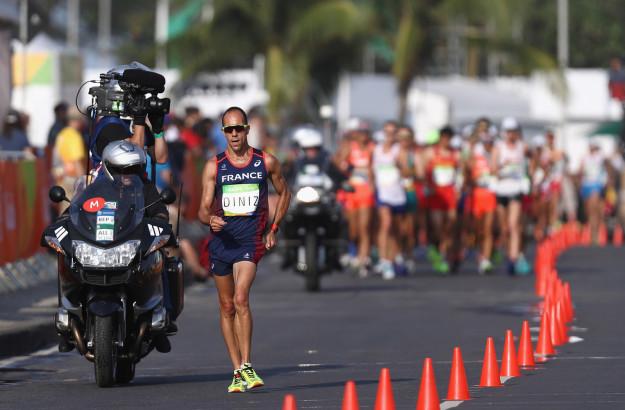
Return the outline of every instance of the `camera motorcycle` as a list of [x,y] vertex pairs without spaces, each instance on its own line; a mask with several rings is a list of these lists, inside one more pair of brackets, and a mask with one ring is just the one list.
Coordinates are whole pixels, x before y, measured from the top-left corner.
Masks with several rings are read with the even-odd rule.
[[[162,247],[177,246],[175,236],[169,223],[163,219],[146,217],[146,209],[160,201],[166,204],[174,203],[176,196],[172,190],[164,189],[157,202],[146,205],[142,179],[135,175],[115,175],[113,179],[99,178],[89,185],[78,185],[71,203],[67,198],[62,187],[55,186],[49,191],[52,202],[70,202],[68,211],[44,230],[40,244],[56,251],[58,258],[59,284],[59,307],[55,316],[56,330],[82,355],[94,364],[96,384],[101,387],[129,383],[134,377],[136,364],[154,349],[157,338],[167,334],[168,316],[163,295],[163,283],[162,274],[165,267]],[[182,305],[174,307],[178,313],[182,310]],[[175,292],[184,291],[179,285]]]
[[305,289],[312,292],[320,290],[321,276],[341,267],[339,260],[342,249],[345,245],[341,210],[337,202],[335,193],[338,182],[335,177],[334,168],[328,153],[321,148],[321,135],[315,130],[306,129],[295,136],[305,155],[297,162],[291,179],[294,195],[283,225],[283,237],[280,241],[284,247],[284,256],[283,267],[293,266],[296,272],[305,276]]

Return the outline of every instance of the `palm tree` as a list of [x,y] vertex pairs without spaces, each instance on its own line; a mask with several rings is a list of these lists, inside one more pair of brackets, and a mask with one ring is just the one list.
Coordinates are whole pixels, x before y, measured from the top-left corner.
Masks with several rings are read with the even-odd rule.
[[[391,51],[384,56],[391,65],[391,70],[396,80],[399,99],[399,121],[405,121],[407,95],[413,79],[424,72],[432,63],[436,44],[441,34],[462,23],[460,35],[469,50],[469,55],[477,56],[481,54],[491,56],[491,61],[501,66],[502,71],[512,74],[526,74],[535,69],[555,70],[558,66],[553,56],[529,44],[523,42],[522,29],[529,7],[535,6],[526,1],[502,0],[370,0],[370,4],[377,12],[377,40],[384,42]],[[552,84],[563,94],[564,88],[561,76],[555,76]],[[469,73],[478,74],[477,57],[470,61]]]
[[265,57],[265,86],[271,96],[267,109],[271,123],[277,124],[289,113],[297,109],[310,87],[313,78],[325,87],[331,86],[342,69],[350,65],[358,54],[368,29],[370,17],[366,8],[358,7],[351,1],[343,0],[216,0],[213,20],[199,25],[172,42],[170,49],[184,61],[183,71],[186,76],[201,71],[245,66],[249,67],[254,56],[260,54]]

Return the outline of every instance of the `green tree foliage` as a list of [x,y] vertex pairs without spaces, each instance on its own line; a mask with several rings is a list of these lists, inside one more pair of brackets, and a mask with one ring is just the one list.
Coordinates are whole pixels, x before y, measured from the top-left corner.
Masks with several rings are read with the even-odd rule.
[[265,85],[270,95],[268,112],[272,121],[277,122],[286,115],[285,108],[296,109],[311,87],[311,81],[316,81],[315,88],[329,90],[334,84],[341,69],[348,67],[357,55],[368,31],[369,16],[366,9],[344,0],[326,0],[322,1],[304,0],[224,0],[215,2],[215,14],[211,21],[198,25],[170,43],[170,50],[178,55],[184,75],[190,75],[201,70],[206,70],[237,67],[249,67],[255,55],[263,55],[265,59]]

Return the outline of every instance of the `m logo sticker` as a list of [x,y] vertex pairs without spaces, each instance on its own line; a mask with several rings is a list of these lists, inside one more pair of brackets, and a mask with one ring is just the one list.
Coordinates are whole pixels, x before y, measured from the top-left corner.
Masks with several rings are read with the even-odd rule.
[[95,197],[93,198],[87,199],[83,204],[83,209],[87,212],[93,213],[99,211],[104,207],[105,203],[105,199],[101,197]]

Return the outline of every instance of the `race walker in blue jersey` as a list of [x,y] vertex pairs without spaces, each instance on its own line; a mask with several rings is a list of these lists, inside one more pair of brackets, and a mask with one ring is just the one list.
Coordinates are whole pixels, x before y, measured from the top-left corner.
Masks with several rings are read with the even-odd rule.
[[[207,162],[202,175],[203,191],[199,214],[199,220],[210,226],[213,236],[209,242],[210,267],[218,291],[220,307],[220,325],[234,370],[233,380],[228,389],[229,393],[242,392],[265,384],[251,365],[252,316],[249,304],[249,293],[256,274],[257,265],[265,252],[275,246],[278,227],[288,208],[291,195],[277,159],[272,155],[249,146],[247,140],[249,129],[246,112],[238,107],[231,107],[225,111],[222,117],[222,128],[227,140],[226,150]],[[279,197],[273,222],[268,222],[268,188],[267,179],[271,181]]]

